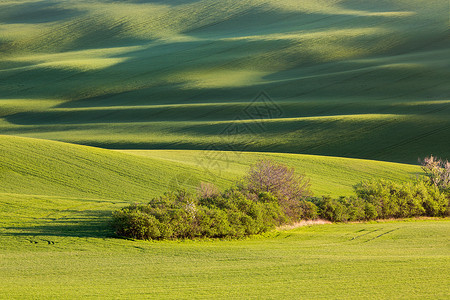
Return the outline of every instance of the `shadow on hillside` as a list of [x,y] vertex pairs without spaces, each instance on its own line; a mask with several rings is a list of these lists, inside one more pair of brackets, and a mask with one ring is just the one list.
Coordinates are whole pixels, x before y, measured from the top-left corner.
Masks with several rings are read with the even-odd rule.
[[64,211],[71,215],[76,215],[73,217],[63,217],[58,219],[44,218],[40,219],[35,223],[28,226],[17,226],[5,227],[6,231],[2,234],[6,235],[21,237],[29,237],[50,236],[59,237],[90,237],[99,238],[114,237],[114,231],[111,225],[111,211],[82,211],[84,212],[70,211]]

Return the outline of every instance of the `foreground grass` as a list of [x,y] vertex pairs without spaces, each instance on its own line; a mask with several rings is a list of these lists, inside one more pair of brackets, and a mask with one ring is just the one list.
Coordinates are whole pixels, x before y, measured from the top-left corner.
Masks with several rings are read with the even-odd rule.
[[269,233],[263,237],[234,241],[145,242],[107,238],[100,232],[95,236],[77,236],[67,228],[57,233],[44,229],[39,233],[22,229],[19,233],[3,228],[0,237],[0,279],[2,283],[0,298],[134,298],[138,297],[167,298],[303,298],[397,298],[420,299],[427,298],[442,299],[449,298],[448,288],[450,277],[447,272],[450,262],[449,242],[448,233],[450,226],[449,220],[427,221],[324,225],[307,226],[287,231]]

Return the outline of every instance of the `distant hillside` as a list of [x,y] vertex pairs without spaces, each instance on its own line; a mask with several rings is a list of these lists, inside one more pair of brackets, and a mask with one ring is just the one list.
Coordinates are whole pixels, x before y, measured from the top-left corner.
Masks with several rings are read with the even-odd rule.
[[[450,158],[450,76],[449,2],[445,0],[385,0],[381,1],[353,0],[284,0],[246,0],[90,1],[8,1],[0,1],[0,133],[49,139],[119,149],[204,149],[302,153],[415,163],[419,157],[431,154]],[[257,97],[263,89],[270,98]]]

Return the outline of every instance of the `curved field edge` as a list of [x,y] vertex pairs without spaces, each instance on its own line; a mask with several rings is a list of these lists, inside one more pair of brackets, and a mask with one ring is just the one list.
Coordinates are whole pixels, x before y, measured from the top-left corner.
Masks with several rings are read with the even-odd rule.
[[230,185],[244,174],[250,165],[261,159],[272,159],[292,166],[299,172],[311,177],[313,191],[319,194],[330,194],[335,195],[351,193],[352,186],[362,180],[374,178],[385,178],[397,180],[406,180],[420,173],[420,167],[410,165],[354,159],[292,154],[202,151],[116,151],[44,140],[6,136],[0,136],[0,152],[2,156],[0,163],[1,193],[89,198],[126,201],[130,202],[143,201],[172,189],[181,188],[194,189],[201,181],[212,182],[223,188]]
[[188,165],[202,169],[205,181],[214,182],[215,178],[225,175],[231,174],[237,179],[242,178],[251,165],[261,160],[269,159],[295,168],[297,172],[305,175],[310,178],[313,192],[317,195],[348,195],[352,193],[354,185],[364,180],[383,178],[392,180],[403,181],[410,179],[422,173],[420,166],[377,161],[336,157],[297,154],[273,153],[227,151],[168,150],[117,150],[119,152]]

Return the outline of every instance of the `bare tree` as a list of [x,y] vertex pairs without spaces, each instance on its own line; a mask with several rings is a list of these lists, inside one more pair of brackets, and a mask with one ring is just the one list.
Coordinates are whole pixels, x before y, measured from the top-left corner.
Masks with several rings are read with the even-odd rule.
[[433,184],[442,189],[446,189],[450,188],[450,164],[447,160],[443,161],[442,159],[438,159],[432,155],[429,157],[424,158],[422,162],[421,160],[422,169],[430,179]]
[[310,183],[308,178],[303,175],[296,174],[294,169],[284,165],[275,162],[271,160],[261,160],[250,168],[248,174],[245,178],[246,189],[250,192],[256,194],[263,192],[269,192],[278,198],[280,202],[291,202],[300,200],[312,195],[310,188]]

